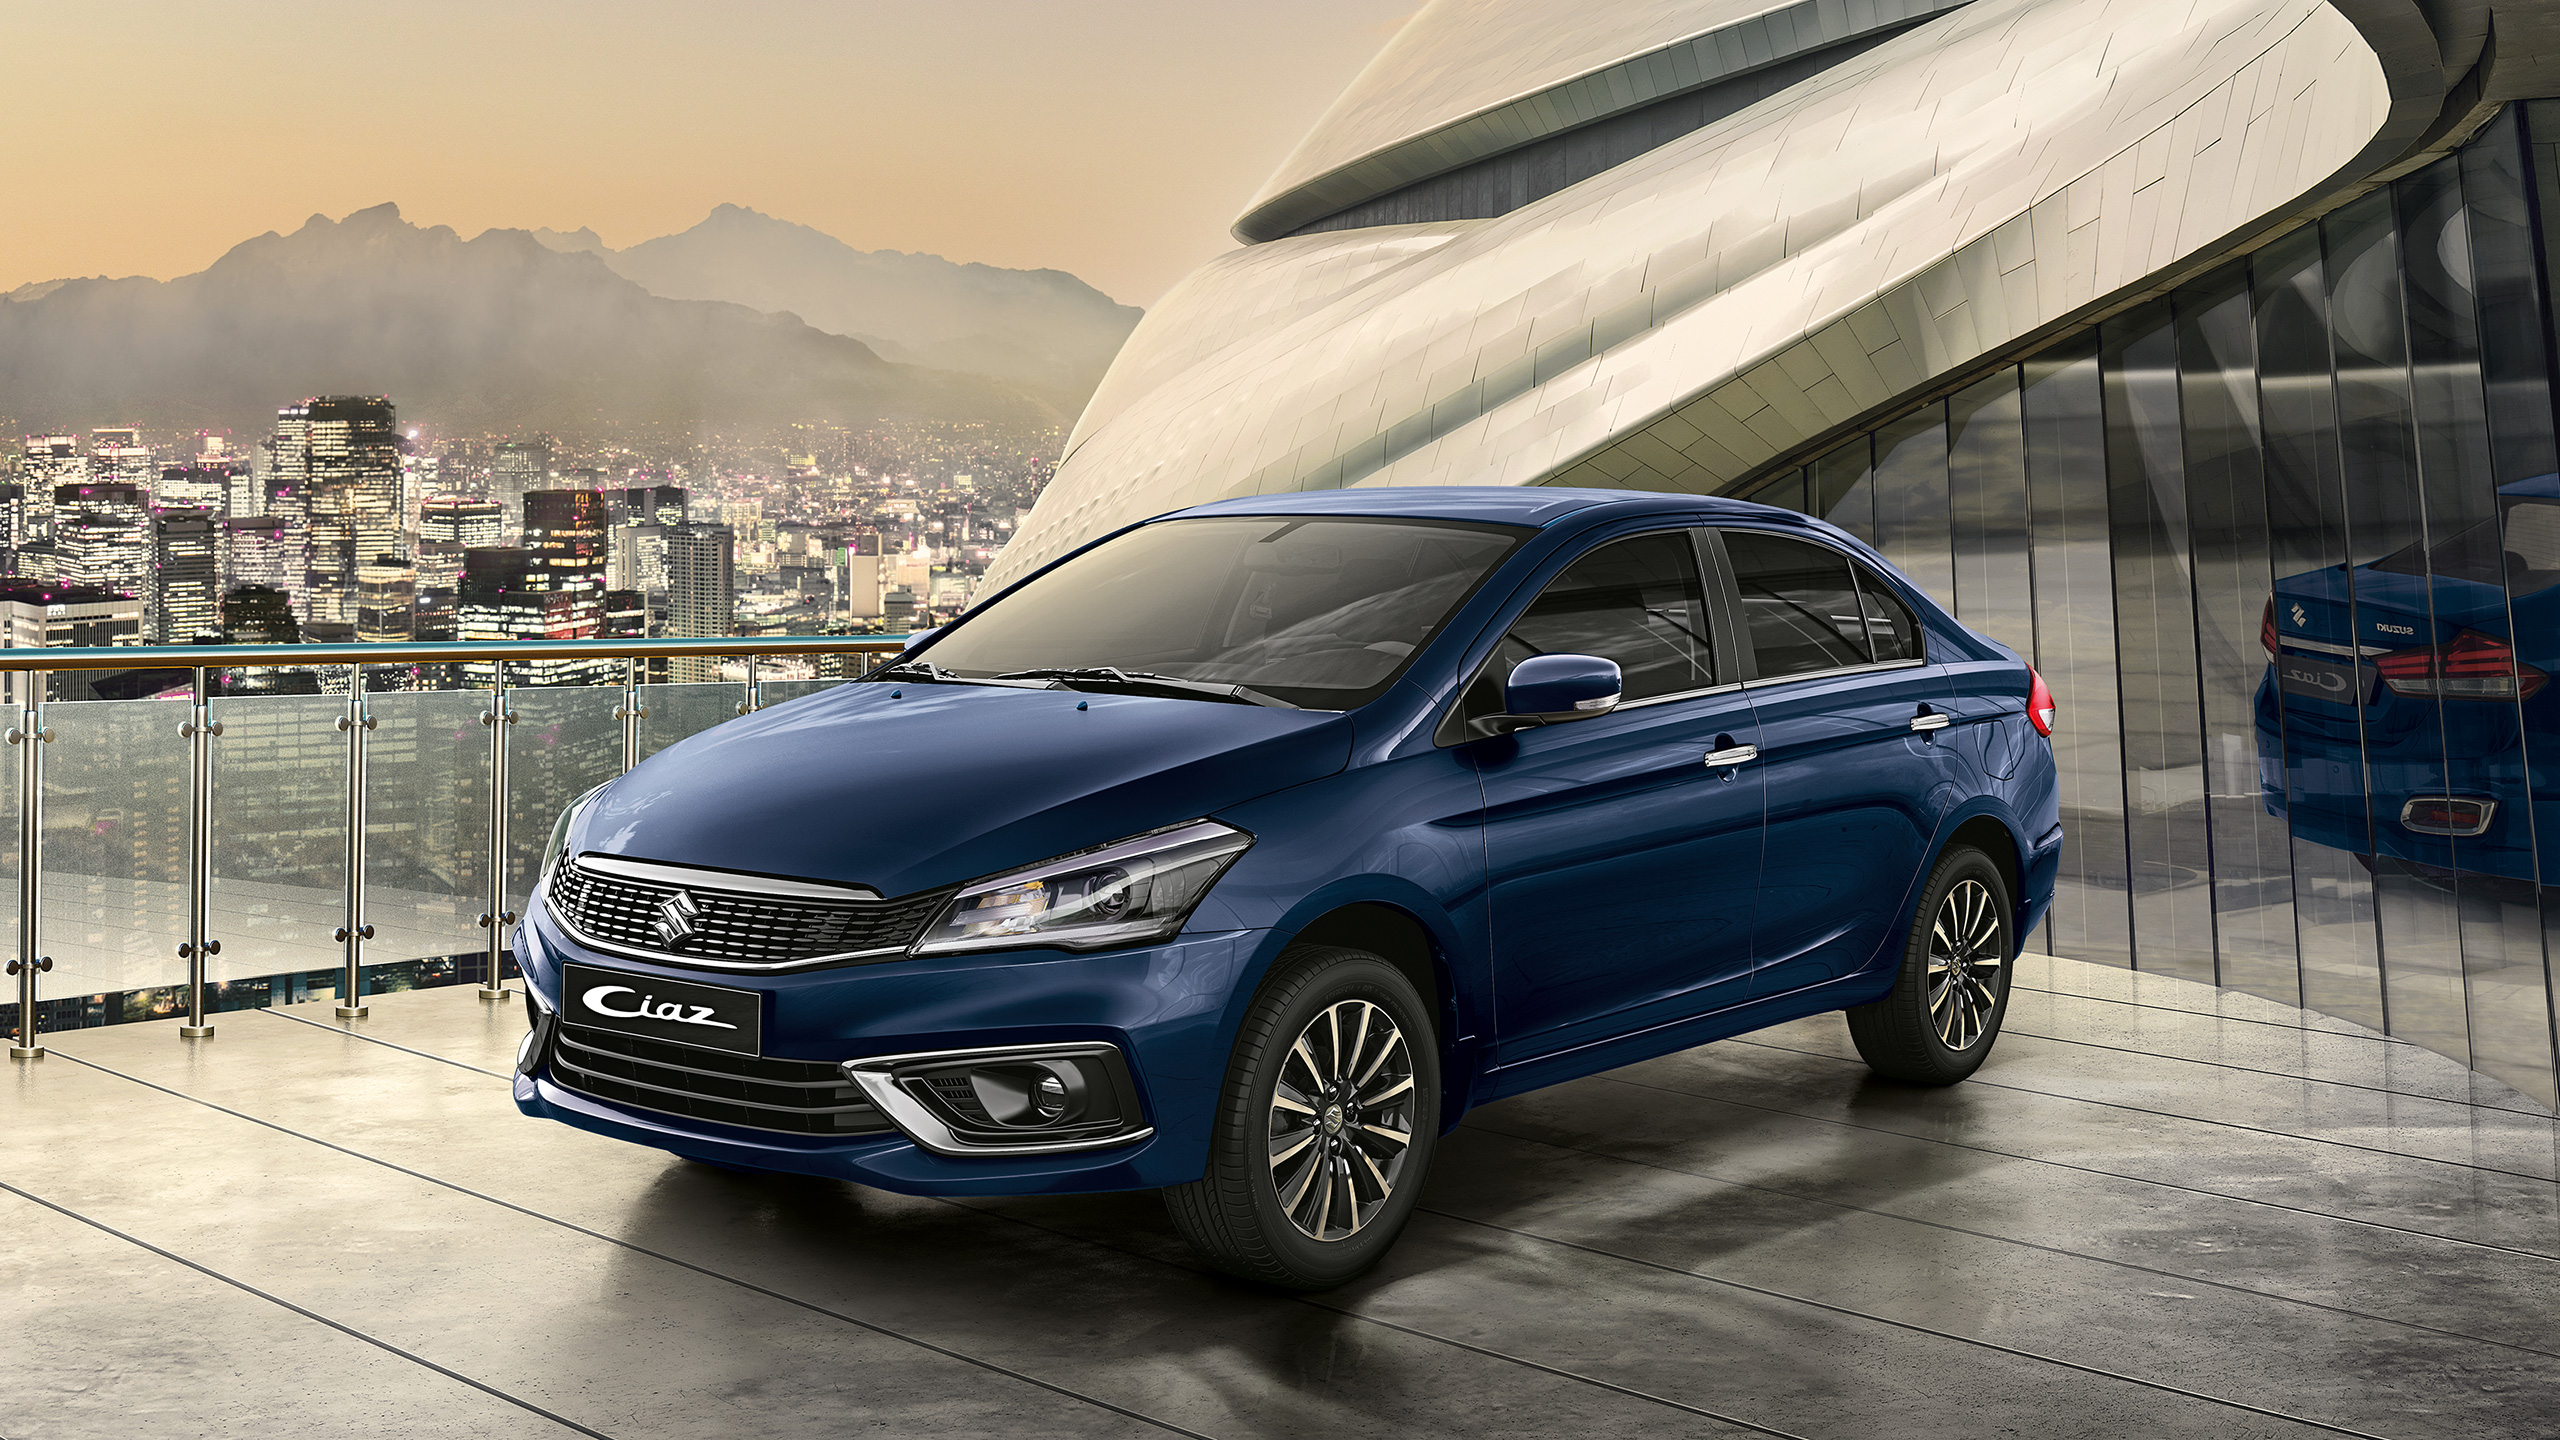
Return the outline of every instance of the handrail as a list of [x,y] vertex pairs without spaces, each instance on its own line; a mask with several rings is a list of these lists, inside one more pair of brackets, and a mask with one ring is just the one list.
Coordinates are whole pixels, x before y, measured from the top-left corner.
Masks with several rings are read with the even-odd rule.
[[903,635],[813,635],[490,641],[0,648],[0,672],[43,672],[114,669],[182,669],[293,668],[329,664],[436,664],[507,660],[895,653],[906,648],[912,637]]
[[909,648],[913,635],[787,635],[665,638],[300,644],[0,648],[0,673],[25,674],[17,725],[5,737],[19,752],[21,802],[18,955],[6,966],[17,992],[9,1055],[20,1062],[43,1059],[37,976],[54,968],[41,943],[42,823],[45,745],[52,741],[43,676],[68,671],[175,669],[193,673],[191,718],[176,730],[190,750],[187,936],[176,949],[188,965],[186,1018],[176,1031],[183,1040],[207,1039],[215,1032],[206,1012],[208,959],[220,952],[220,939],[206,935],[212,884],[212,779],[208,740],[224,731],[209,709],[209,675],[231,669],[347,666],[347,710],[335,723],[347,737],[345,907],[336,938],[344,947],[336,1015],[345,1021],[366,1018],[362,992],[364,946],[375,930],[365,919],[367,733],[377,725],[367,706],[366,666],[488,663],[491,705],[481,718],[492,730],[489,778],[487,957],[479,993],[484,1000],[503,1000],[507,927],[517,918],[506,908],[510,797],[507,731],[513,720],[506,661],[621,659],[621,764],[626,771],[638,761],[638,721],[648,715],[637,660],[683,656],[748,657],[741,716],[764,705],[757,656],[893,654]]

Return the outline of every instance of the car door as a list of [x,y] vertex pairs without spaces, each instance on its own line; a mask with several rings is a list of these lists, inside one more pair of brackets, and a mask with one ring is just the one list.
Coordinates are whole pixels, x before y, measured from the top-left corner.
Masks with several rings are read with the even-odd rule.
[[1498,712],[1501,680],[1518,661],[1540,653],[1593,653],[1619,663],[1624,681],[1621,704],[1607,715],[1468,742],[1483,779],[1499,1065],[1515,1063],[1744,1000],[1761,848],[1761,781],[1750,757],[1758,737],[1750,700],[1738,683],[1732,628],[1705,588],[1697,530],[1646,532],[1601,543],[1558,574],[1510,627],[1469,692],[1462,717]]
[[1832,981],[1864,968],[1896,927],[1959,777],[1958,748],[1948,732],[1947,677],[1923,654],[1923,634],[1911,609],[1872,567],[1826,545],[1791,536],[1734,528],[1718,532],[1753,670],[1748,688],[1760,725],[1760,764],[1767,793],[1766,850],[1754,933],[1753,999]]

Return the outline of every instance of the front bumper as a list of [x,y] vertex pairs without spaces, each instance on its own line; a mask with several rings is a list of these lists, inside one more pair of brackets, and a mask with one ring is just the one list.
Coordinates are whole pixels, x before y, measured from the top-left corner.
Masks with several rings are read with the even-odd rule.
[[513,1082],[522,1112],[714,1163],[838,1178],[914,1195],[1009,1195],[1156,1188],[1199,1178],[1228,1056],[1229,1001],[1268,932],[1245,930],[1183,935],[1163,944],[1092,954],[1029,950],[903,960],[792,973],[744,975],[663,966],[587,950],[567,939],[536,896],[516,936],[516,953],[527,984],[547,1010],[559,1006],[564,962],[764,993],[764,1054],[825,1064],[926,1052],[1102,1041],[1123,1055],[1149,1134],[1128,1144],[1055,1154],[937,1155],[896,1130],[845,1136],[789,1134],[668,1113],[572,1091],[553,1078],[545,1055]]

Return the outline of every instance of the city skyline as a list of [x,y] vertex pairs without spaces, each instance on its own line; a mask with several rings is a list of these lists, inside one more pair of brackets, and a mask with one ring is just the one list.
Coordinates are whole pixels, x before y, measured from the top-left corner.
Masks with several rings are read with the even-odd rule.
[[[0,101],[0,122],[47,141],[15,156],[14,192],[79,194],[111,175],[120,191],[161,197],[147,226],[119,207],[23,206],[0,218],[0,290],[71,276],[177,276],[200,270],[240,238],[397,199],[421,220],[473,235],[490,228],[591,228],[613,246],[679,230],[723,202],[752,206],[822,228],[860,248],[913,251],[1006,267],[1067,269],[1124,303],[1144,306],[1201,259],[1233,246],[1225,227],[1261,177],[1413,9],[1410,0],[1317,0],[1275,11],[1142,0],[1101,8],[990,0],[950,6],[771,4],[762,26],[678,5],[555,4],[533,17],[493,6],[393,4],[344,13],[275,2],[212,8],[127,0],[14,14],[7,30],[23,63]],[[380,84],[384,54],[402,57],[408,84]],[[222,106],[202,105],[208,78],[221,77]]]

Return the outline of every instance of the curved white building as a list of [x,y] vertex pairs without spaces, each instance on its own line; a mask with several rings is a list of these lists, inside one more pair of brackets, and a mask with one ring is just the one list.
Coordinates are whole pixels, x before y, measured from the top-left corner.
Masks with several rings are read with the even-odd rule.
[[[2430,553],[2465,526],[2503,524],[2518,483],[2554,471],[2549,270],[2540,219],[2560,117],[2526,101],[2560,93],[2560,20],[2549,7],[2331,0],[1433,0],[1369,65],[1248,205],[1234,250],[1184,280],[1145,317],[1075,429],[1056,477],[990,578],[1001,584],[1118,525],[1202,500],[1323,487],[1502,483],[1618,486],[1752,495],[1824,514],[1871,538],[1973,623],[2032,656],[2064,696],[2071,863],[2047,941],[2055,951],[2217,982],[2389,1028],[2551,1101],[2555,1065],[2545,931],[2560,928],[2560,699],[2525,683],[2500,703],[2448,697],[2434,738],[2330,732],[2273,684],[2260,621],[2288,576]],[[2394,806],[2409,787],[2486,799],[2505,820],[2479,836],[2409,829]],[[2515,663],[2530,669],[2539,614],[2530,572],[2509,580]]]

